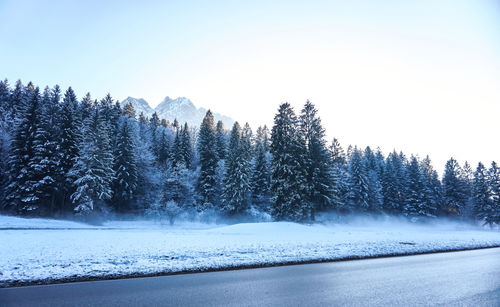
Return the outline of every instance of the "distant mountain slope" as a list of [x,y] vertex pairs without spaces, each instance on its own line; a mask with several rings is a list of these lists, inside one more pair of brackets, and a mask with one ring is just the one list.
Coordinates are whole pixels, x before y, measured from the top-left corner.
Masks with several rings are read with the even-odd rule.
[[190,100],[184,97],[180,97],[173,99],[167,96],[155,109],[160,118],[165,118],[171,122],[175,119],[181,122],[196,123],[199,125],[201,121],[198,121],[199,117],[198,110]]
[[121,107],[123,108],[127,103],[131,102],[134,107],[137,117],[142,112],[145,116],[149,117],[153,114],[154,110],[149,106],[148,102],[141,98],[134,98],[129,96],[124,100],[120,103]]
[[[199,126],[201,123],[207,111],[205,108],[196,108],[194,104],[187,97],[180,97],[173,99],[168,96],[155,108],[153,110],[144,99],[139,99],[131,97],[128,97],[120,103],[122,107],[129,102],[131,102],[135,109],[138,116],[142,111],[145,116],[151,117],[151,115],[156,111],[160,119],[164,118],[172,123],[176,119],[181,123],[187,122],[191,126]],[[224,124],[226,128],[230,128],[235,121],[231,118],[212,111],[214,115],[215,121],[221,120]]]

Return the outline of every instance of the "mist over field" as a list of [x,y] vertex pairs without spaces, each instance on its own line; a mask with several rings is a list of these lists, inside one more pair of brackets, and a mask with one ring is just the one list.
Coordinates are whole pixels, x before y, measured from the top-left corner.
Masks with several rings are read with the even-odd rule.
[[413,254],[500,246],[499,229],[488,229],[467,223],[437,219],[424,222],[409,222],[406,218],[356,216],[342,217],[340,223],[331,215],[320,215],[316,223],[268,222],[218,218],[215,214],[208,217],[180,218],[171,225],[168,219],[118,218],[101,222],[97,225],[65,220],[0,216],[0,240],[10,248],[0,250],[0,286],[6,286],[136,276],[145,276],[235,268],[265,266],[293,263],[301,263]]

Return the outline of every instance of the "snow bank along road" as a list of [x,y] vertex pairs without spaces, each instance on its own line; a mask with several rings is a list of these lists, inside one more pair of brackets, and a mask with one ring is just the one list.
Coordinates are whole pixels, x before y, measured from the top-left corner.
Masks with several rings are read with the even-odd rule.
[[63,306],[67,305],[84,306],[418,306],[500,306],[500,248],[478,250],[410,256],[288,266],[144,278],[72,283],[40,286],[18,287],[0,289],[0,306]]
[[200,224],[183,224],[173,227],[157,225],[150,222],[113,222],[97,227],[66,221],[27,219],[0,216],[0,287],[41,283],[136,276],[148,276],[190,271],[199,271],[250,266],[262,266],[285,263],[321,261],[446,250],[500,246],[500,232],[483,230],[456,224],[433,226],[420,226],[393,222],[384,222],[341,225],[305,225],[283,222],[238,224],[227,226]]

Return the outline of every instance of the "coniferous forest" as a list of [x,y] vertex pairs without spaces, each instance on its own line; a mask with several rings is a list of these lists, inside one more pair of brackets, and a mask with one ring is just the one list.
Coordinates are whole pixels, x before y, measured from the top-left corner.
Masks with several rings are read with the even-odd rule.
[[295,110],[287,103],[281,104],[275,115],[273,128],[259,127],[253,132],[249,125],[236,123],[230,128],[215,122],[209,110],[199,128],[160,119],[155,113],[150,119],[136,112],[130,103],[123,108],[109,95],[97,101],[89,94],[79,99],[71,87],[64,91],[57,86],[41,89],[30,82],[25,86],[19,80],[12,87],[7,80],[0,82],[0,208],[4,213],[29,216],[66,217],[70,216],[105,217],[111,214],[127,214],[139,216],[166,216],[173,220],[178,214],[212,212],[229,217],[251,216],[257,212],[270,214],[273,219],[303,222],[313,221],[318,213],[335,212],[340,216],[350,214],[382,214],[407,217],[414,221],[429,219],[441,216],[492,225],[500,223],[500,169],[495,162],[486,165],[479,162],[475,170],[466,162],[463,166],[450,157],[441,178],[433,168],[429,157],[423,158],[394,151],[385,156],[380,149],[351,147],[342,148],[337,139],[327,143],[321,121],[313,104],[307,101],[301,110]]

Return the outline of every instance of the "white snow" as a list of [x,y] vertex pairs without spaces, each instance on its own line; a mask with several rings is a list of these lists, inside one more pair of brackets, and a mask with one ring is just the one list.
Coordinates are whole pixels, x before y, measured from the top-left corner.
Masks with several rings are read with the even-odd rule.
[[410,253],[441,250],[496,246],[500,246],[500,232],[450,224],[434,227],[392,222],[320,225],[305,225],[285,222],[247,223],[224,226],[190,223],[185,223],[172,227],[148,221],[122,222],[118,221],[106,223],[102,226],[93,226],[75,222],[40,219],[28,219],[0,216],[0,285],[6,286],[20,282],[30,282],[92,277],[121,276],[136,274],[150,274],[255,265],[302,261],[329,260],[356,257]]
[[6,216],[0,215],[0,228],[2,233],[7,229],[47,229],[47,228],[51,229],[56,228],[60,229],[71,228],[93,228],[93,226],[84,223],[80,223],[72,221],[62,220],[49,219],[37,218],[25,218],[10,216]]

